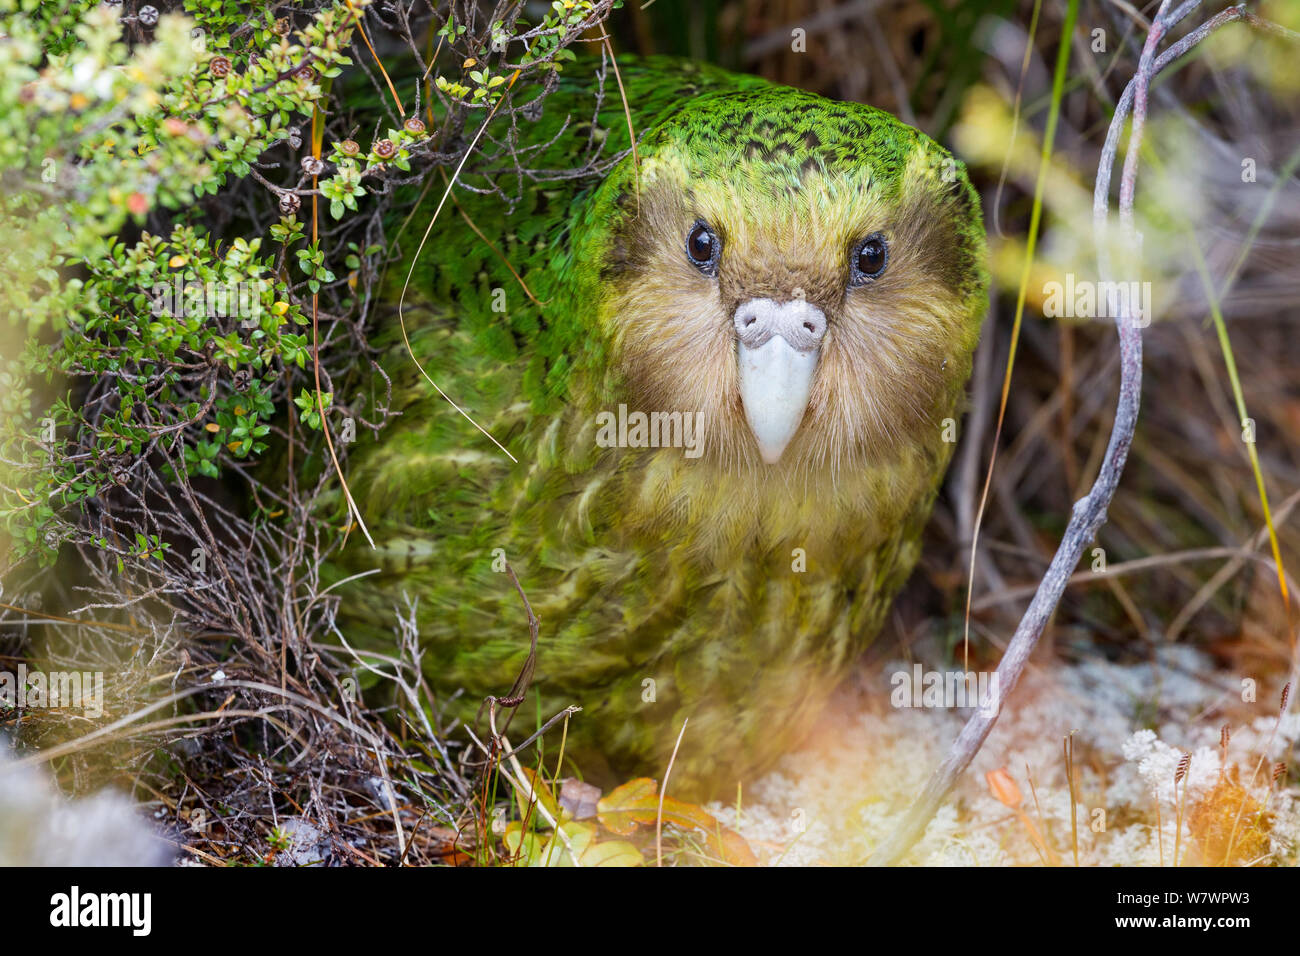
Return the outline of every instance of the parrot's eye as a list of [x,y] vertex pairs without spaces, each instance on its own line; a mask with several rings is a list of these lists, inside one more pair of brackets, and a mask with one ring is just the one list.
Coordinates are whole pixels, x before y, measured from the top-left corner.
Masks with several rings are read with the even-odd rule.
[[721,248],[721,240],[703,221],[697,221],[688,234],[686,241],[686,249],[687,255],[693,265],[708,277],[716,275]]
[[853,250],[850,259],[851,271],[850,286],[858,286],[880,277],[888,265],[888,245],[882,233],[875,233],[861,241]]

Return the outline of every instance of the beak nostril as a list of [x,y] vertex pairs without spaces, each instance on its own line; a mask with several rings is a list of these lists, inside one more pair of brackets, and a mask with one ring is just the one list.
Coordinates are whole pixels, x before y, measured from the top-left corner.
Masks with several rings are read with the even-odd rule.
[[774,337],[783,339],[786,345],[798,352],[813,352],[820,348],[823,338],[828,334],[828,321],[822,310],[806,300],[781,303],[768,299],[752,299],[741,303],[732,314],[731,331],[740,344],[751,349],[761,348]]

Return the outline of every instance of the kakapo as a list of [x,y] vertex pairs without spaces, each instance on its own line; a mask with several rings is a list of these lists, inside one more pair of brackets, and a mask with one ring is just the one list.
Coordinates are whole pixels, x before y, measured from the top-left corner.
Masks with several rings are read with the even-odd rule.
[[[417,258],[411,249],[374,314],[373,336],[399,418],[349,447],[347,481],[377,548],[355,535],[324,571],[334,580],[372,571],[344,585],[338,624],[354,647],[392,648],[396,608],[415,606],[426,677],[450,716],[472,723],[485,696],[508,694],[530,650],[525,614],[503,562],[512,566],[542,625],[529,699],[511,734],[574,704],[565,750],[587,774],[662,775],[684,719],[690,719],[672,775],[674,792],[735,791],[804,736],[829,693],[872,639],[918,557],[921,535],[953,447],[945,420],[958,418],[986,304],[985,240],[978,195],[949,151],[883,111],[680,60],[626,58],[619,61],[637,142],[635,152],[617,90],[596,106],[595,82],[576,68],[517,131],[531,169],[572,167],[595,147],[605,174],[574,179],[530,177],[511,204],[498,195],[458,188]],[[448,404],[408,355],[396,305],[409,271],[403,317],[414,360],[467,415]],[[413,222],[425,229],[434,204],[426,200]]]

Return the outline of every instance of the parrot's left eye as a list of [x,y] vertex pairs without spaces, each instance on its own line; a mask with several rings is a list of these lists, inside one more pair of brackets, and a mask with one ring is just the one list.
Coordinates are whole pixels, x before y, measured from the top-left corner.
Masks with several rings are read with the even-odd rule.
[[887,268],[889,257],[888,245],[883,233],[874,233],[861,241],[853,249],[850,256],[850,286],[860,286],[871,280],[879,278]]
[[702,221],[697,220],[686,237],[686,253],[692,264],[704,274],[711,277],[716,275],[721,251],[721,239]]

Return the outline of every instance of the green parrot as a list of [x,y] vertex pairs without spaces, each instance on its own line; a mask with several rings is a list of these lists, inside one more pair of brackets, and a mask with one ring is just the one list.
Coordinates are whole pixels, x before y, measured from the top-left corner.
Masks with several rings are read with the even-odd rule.
[[[407,255],[377,312],[372,343],[391,386],[377,376],[362,387],[400,414],[375,437],[363,434],[347,454],[347,481],[377,548],[355,533],[324,575],[344,584],[338,624],[351,645],[392,650],[399,610],[418,623],[424,671],[445,718],[473,724],[485,697],[508,695],[531,649],[525,609],[504,567],[512,567],[541,624],[529,698],[509,734],[515,743],[569,704],[583,708],[569,720],[565,752],[588,779],[663,774],[686,720],[670,783],[675,795],[735,792],[801,740],[829,693],[872,639],[918,556],[920,535],[944,474],[986,303],[985,243],[979,200],[960,163],[929,138],[886,113],[691,62],[619,58],[636,148],[613,76],[573,75],[511,129],[498,117],[488,136],[515,137],[522,170],[545,171],[595,164],[604,174],[575,179],[507,169],[457,188],[418,257],[412,252],[444,187],[431,189],[402,242]],[[396,306],[409,270],[402,320]]]

